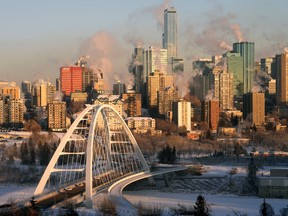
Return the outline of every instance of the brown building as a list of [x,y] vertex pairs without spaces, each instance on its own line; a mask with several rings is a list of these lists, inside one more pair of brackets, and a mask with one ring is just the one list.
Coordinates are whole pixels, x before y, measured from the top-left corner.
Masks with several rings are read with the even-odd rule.
[[148,99],[148,103],[149,107],[157,107],[157,97],[158,91],[162,91],[163,90],[167,87],[169,86],[173,86],[173,77],[172,75],[168,75],[165,73],[160,72],[159,70],[155,70],[155,72],[150,74],[147,79],[148,79],[147,90]]
[[126,113],[127,113],[128,117],[132,117],[141,116],[142,113],[141,108],[141,94],[138,94],[131,90],[126,93],[124,93],[122,94],[123,108]]
[[10,95],[1,95],[0,93],[0,124],[12,124],[14,125],[23,124],[24,120],[24,101],[21,99],[16,99],[14,98]]
[[277,104],[280,105],[287,104],[288,100],[288,53],[283,53],[279,55],[276,55],[275,59],[276,73],[276,96]]
[[161,115],[166,115],[167,118],[169,113],[173,110],[172,109],[173,102],[175,102],[179,100],[178,91],[172,86],[168,86],[170,87],[166,87],[165,89],[158,92],[158,102],[157,100],[158,108],[158,113]]
[[218,132],[217,131],[219,120],[219,116],[220,112],[219,107],[219,101],[217,100],[211,99],[213,100],[207,100],[202,102],[202,121],[206,121],[209,126],[209,129],[214,133]]
[[54,131],[61,131],[66,129],[66,102],[54,101],[47,104],[47,117],[48,129],[50,129]]
[[244,119],[248,119],[253,125],[260,126],[264,123],[265,123],[265,97],[263,92],[255,93],[250,92],[243,95],[243,115]]

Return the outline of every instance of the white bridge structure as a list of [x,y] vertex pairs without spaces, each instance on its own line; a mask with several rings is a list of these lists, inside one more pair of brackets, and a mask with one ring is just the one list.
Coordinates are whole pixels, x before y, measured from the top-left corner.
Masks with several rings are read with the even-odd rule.
[[40,195],[46,191],[57,191],[61,189],[72,190],[73,186],[77,185],[82,185],[86,198],[87,203],[92,200],[92,196],[96,193],[95,188],[104,185],[110,185],[120,179],[141,172],[148,172],[149,168],[142,154],[134,137],[126,124],[122,118],[114,108],[108,105],[88,105],[78,116],[62,139],[45,171],[33,195]]

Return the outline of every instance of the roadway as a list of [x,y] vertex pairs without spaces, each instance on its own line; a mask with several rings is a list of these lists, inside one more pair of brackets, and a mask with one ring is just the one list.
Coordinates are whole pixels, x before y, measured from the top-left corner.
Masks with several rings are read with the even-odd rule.
[[114,203],[115,203],[118,209],[119,210],[128,215],[135,215],[136,209],[130,202],[123,197],[122,192],[125,187],[132,183],[140,180],[143,179],[158,175],[166,174],[168,173],[186,170],[189,168],[181,166],[183,167],[181,167],[165,168],[165,169],[153,172],[142,172],[122,179],[116,182],[112,185],[110,187],[108,190],[108,198]]

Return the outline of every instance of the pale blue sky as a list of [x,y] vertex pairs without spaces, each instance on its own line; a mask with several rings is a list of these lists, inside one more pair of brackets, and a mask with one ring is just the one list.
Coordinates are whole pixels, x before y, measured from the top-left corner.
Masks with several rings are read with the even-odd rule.
[[[133,43],[141,41],[144,47],[161,45],[161,37],[162,31],[160,23],[164,17],[160,6],[164,7],[167,1],[157,0],[109,0],[105,1],[89,0],[52,0],[48,1],[32,0],[23,1],[19,0],[0,0],[0,79],[20,82],[24,80],[32,81],[39,78],[49,79],[54,83],[59,74],[59,67],[74,63],[79,55],[86,53],[83,44],[91,37],[101,31],[110,35],[117,41],[118,49],[112,56],[112,69],[121,74],[127,65],[133,48]],[[274,55],[282,51],[284,47],[288,46],[288,25],[287,0],[175,0],[171,0],[168,5],[176,7],[178,19],[178,30],[179,52],[182,57],[190,60],[199,57],[208,57],[213,54],[221,54],[226,51],[218,46],[223,39],[229,46],[238,40],[233,35],[233,31],[230,27],[238,24],[245,40],[255,42],[257,58]],[[117,55],[121,55],[121,59],[117,59]],[[159,15],[157,19],[157,10]]]

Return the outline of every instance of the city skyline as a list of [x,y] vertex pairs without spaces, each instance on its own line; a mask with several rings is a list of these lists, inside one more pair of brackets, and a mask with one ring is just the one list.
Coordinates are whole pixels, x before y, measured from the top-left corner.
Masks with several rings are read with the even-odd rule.
[[177,14],[179,57],[183,57],[188,65],[192,64],[192,60],[217,54],[222,54],[238,40],[255,42],[255,55],[257,60],[263,57],[269,57],[282,52],[287,45],[287,38],[288,32],[282,27],[287,26],[287,21],[284,7],[287,3],[283,0],[273,2],[273,8],[270,1],[241,1],[241,4],[225,0],[187,1],[155,1],[135,2],[126,0],[120,5],[116,0],[108,3],[89,1],[82,2],[82,6],[77,1],[68,1],[40,3],[36,1],[22,2],[11,1],[3,3],[0,12],[0,26],[2,30],[0,37],[1,52],[0,50],[0,80],[15,81],[19,84],[23,80],[33,81],[39,79],[49,80],[54,83],[59,76],[60,67],[71,65],[76,62],[78,57],[85,55],[90,55],[90,62],[110,75],[113,80],[128,73],[128,66],[134,46],[139,44],[146,48],[150,46],[161,47],[164,18],[164,10],[169,7],[175,7]]

